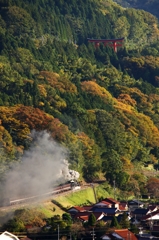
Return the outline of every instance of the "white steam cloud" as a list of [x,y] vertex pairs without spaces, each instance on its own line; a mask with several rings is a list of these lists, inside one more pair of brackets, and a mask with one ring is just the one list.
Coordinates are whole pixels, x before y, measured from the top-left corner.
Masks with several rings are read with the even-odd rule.
[[65,160],[68,156],[67,150],[63,147],[55,142],[50,136],[48,132],[42,132],[38,133],[33,131],[32,136],[35,140],[33,146],[29,150],[25,152],[22,161],[22,163],[15,166],[7,173],[6,183],[3,189],[5,190],[5,197],[8,197],[14,199],[21,197],[34,195],[44,193],[51,189],[58,184],[63,183],[67,181],[72,179],[76,179],[79,177],[79,173],[75,171],[69,169],[69,163]]
[[61,173],[62,179],[64,176],[65,179],[72,180],[77,180],[78,179],[80,175],[77,171],[69,169],[69,165],[68,161],[64,159],[63,161],[64,165],[66,166],[61,169]]

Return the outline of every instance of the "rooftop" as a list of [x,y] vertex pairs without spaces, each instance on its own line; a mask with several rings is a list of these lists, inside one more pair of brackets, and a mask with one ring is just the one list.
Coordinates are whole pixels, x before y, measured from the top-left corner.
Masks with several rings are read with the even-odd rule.
[[12,234],[6,231],[4,232],[0,235],[0,240],[19,240],[19,238]]

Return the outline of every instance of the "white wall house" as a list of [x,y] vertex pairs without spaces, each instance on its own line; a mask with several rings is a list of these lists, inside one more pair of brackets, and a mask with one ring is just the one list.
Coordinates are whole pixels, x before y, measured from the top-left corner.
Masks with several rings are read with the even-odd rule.
[[4,232],[0,235],[0,240],[19,240],[19,238],[12,234],[6,231]]

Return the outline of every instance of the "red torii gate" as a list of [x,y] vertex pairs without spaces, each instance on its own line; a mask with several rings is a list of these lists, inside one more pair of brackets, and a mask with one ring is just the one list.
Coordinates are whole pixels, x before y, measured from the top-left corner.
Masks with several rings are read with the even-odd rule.
[[99,48],[100,43],[104,43],[104,46],[109,45],[107,46],[113,47],[114,51],[117,52],[117,47],[120,47],[124,44],[122,44],[124,40],[124,36],[123,38],[113,39],[95,39],[87,38],[88,42],[94,42],[95,44],[96,49],[98,46]]

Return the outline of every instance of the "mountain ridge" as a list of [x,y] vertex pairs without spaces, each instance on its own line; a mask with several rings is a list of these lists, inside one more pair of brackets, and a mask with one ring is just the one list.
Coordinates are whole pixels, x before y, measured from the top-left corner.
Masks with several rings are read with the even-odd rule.
[[125,7],[138,9],[142,9],[153,14],[154,15],[159,18],[159,16],[158,11],[159,13],[158,1],[156,0],[152,1],[144,0],[114,0],[114,2],[116,2],[122,6]]

